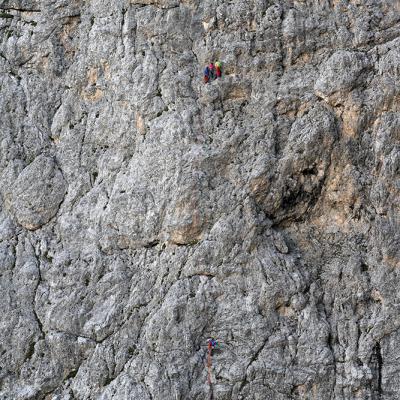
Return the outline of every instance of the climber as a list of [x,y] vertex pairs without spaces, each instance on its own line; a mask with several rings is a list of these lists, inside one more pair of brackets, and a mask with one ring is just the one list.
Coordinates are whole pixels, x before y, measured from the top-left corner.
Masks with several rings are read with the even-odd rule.
[[208,66],[206,66],[204,70],[204,83],[208,83],[209,81],[210,75],[210,71]]
[[219,78],[221,77],[222,71],[222,65],[220,61],[216,61],[215,65],[216,73],[216,77]]
[[209,68],[210,76],[210,80],[212,80],[216,79],[216,73],[214,64],[211,62],[208,67]]
[[214,338],[210,337],[212,338],[207,339],[208,349],[209,352],[217,346],[217,342]]

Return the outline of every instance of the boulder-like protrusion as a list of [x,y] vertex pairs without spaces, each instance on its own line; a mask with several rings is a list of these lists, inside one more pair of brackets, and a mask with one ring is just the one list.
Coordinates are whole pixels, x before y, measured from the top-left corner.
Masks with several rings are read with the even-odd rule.
[[321,105],[317,105],[306,114],[293,123],[284,152],[284,156],[279,162],[274,175],[271,171],[273,164],[270,160],[266,160],[264,171],[260,168],[261,173],[257,176],[257,180],[251,180],[250,188],[257,202],[263,205],[263,209],[269,217],[277,220],[291,216],[299,216],[306,210],[309,204],[316,200],[330,164],[332,148],[337,137],[337,130],[335,118],[331,112]]
[[150,246],[158,241],[159,224],[159,212],[154,198],[151,192],[145,188],[138,187],[129,175],[121,175],[122,178],[116,182],[106,211],[104,217],[104,229],[105,235],[102,241],[103,250],[106,251],[110,248],[124,249],[129,248],[133,249],[143,247]]
[[314,89],[316,94],[320,97],[329,102],[343,102],[342,96],[345,96],[362,81],[361,76],[363,71],[369,64],[367,57],[362,53],[341,50],[334,53],[323,65],[321,69],[320,75],[315,84]]
[[206,216],[204,210],[204,206],[200,192],[195,189],[190,189],[185,193],[179,192],[174,200],[170,205],[171,209],[168,213],[166,225],[169,232],[170,240],[172,243],[180,245],[191,244],[195,243],[201,240],[206,221]]
[[6,204],[18,223],[27,229],[32,230],[39,228],[55,216],[64,197],[66,192],[66,183],[60,170],[57,166],[53,158],[44,155],[40,155],[22,171],[6,196]]

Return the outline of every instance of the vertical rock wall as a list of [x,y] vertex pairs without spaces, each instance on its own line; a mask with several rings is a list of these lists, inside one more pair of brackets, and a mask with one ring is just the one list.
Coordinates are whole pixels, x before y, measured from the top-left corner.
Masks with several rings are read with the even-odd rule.
[[[0,399],[35,399],[236,400],[287,399],[386,400],[398,398],[400,390],[400,290],[399,181],[400,161],[400,6],[397,0],[356,1],[184,0],[0,0],[0,347]],[[219,59],[223,64],[223,78],[206,85],[201,81],[204,64]],[[212,357],[211,386],[207,382],[206,339],[212,335],[220,342]]]

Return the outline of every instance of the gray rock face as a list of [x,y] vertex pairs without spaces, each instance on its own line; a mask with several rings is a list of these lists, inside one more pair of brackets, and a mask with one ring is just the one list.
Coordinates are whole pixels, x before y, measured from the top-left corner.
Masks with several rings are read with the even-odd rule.
[[368,69],[369,58],[363,53],[361,53],[339,50],[330,57],[327,61],[322,64],[320,77],[318,79],[315,84],[315,93],[326,100],[336,95],[338,101],[340,101],[345,95],[356,87],[363,84],[365,81],[366,76],[363,76],[362,72]]
[[[305,1],[126,0],[104,1],[0,0],[0,344],[0,400],[153,399],[282,400],[286,399],[387,400],[399,397],[400,257],[399,213],[400,117],[400,8],[394,1]],[[201,74],[205,64],[218,59],[223,63],[223,77],[205,85]],[[219,341],[210,361],[207,352],[207,337]]]
[[39,156],[20,173],[12,186],[7,191],[4,195],[6,207],[14,217],[16,221],[25,228],[30,230],[38,228],[49,222],[51,218],[55,216],[64,197],[66,188],[64,179],[60,170],[56,166],[53,159],[43,156]]

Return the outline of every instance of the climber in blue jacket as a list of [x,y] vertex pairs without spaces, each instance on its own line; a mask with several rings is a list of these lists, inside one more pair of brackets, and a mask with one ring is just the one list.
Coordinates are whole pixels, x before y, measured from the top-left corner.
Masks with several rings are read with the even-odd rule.
[[204,82],[206,85],[209,81],[210,77],[210,71],[208,66],[206,66],[204,70]]

